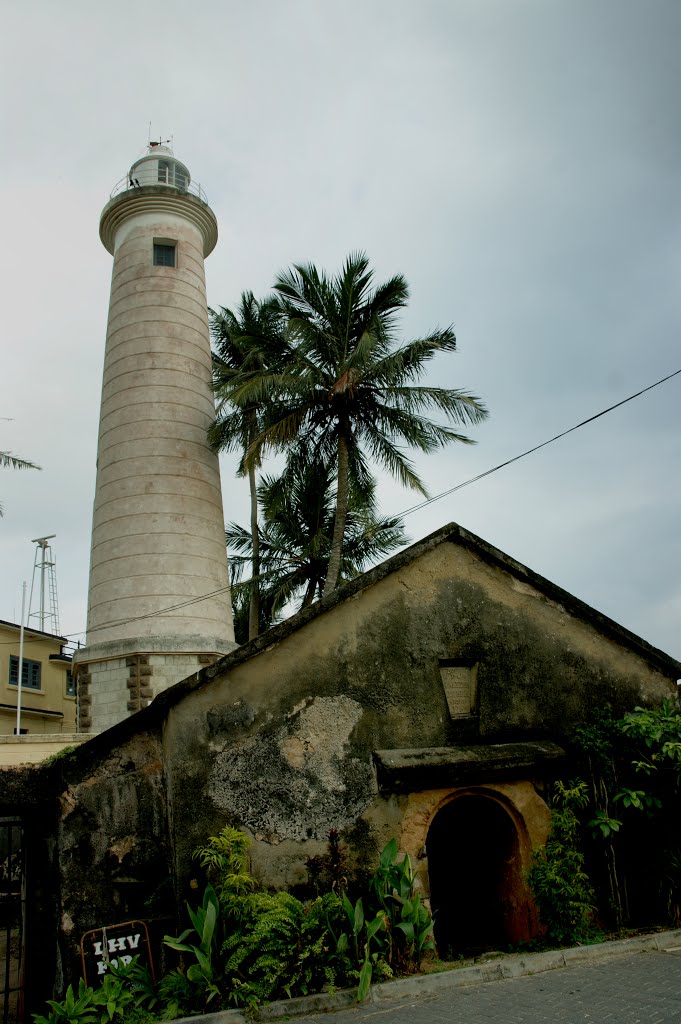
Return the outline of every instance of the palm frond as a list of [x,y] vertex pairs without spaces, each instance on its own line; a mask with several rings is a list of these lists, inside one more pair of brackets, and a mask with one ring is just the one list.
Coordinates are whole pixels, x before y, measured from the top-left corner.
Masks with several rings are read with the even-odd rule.
[[424,372],[425,364],[434,358],[439,352],[456,352],[456,338],[452,328],[439,330],[424,338],[413,340],[388,354],[375,365],[373,373],[373,380],[377,386],[397,386],[417,378]]
[[417,490],[427,498],[428,494],[425,486],[416,473],[412,463],[394,443],[378,429],[365,430],[366,441],[375,460],[399,480],[402,485],[408,488]]
[[10,451],[0,451],[0,467],[5,468],[11,468],[16,470],[31,469],[41,470],[41,467],[27,460],[14,456]]
[[478,397],[460,390],[431,387],[400,386],[385,389],[381,395],[383,401],[410,412],[421,411],[434,408],[443,413],[456,422],[475,425],[484,421],[488,415],[487,409]]
[[[278,614],[286,605],[298,600],[308,601],[320,593],[324,585],[332,543],[334,514],[335,465],[330,458],[311,457],[301,445],[296,445],[281,476],[269,475],[262,477],[257,491],[262,512],[262,524],[259,529],[261,566],[259,582],[261,598],[272,612]],[[368,474],[365,463],[358,456],[355,476],[364,480],[366,487],[363,491],[351,486],[346,528],[348,546],[341,564],[341,578],[349,579],[361,572],[373,561],[406,542],[401,524],[395,519],[379,519],[375,512],[375,481]],[[248,565],[252,547],[250,531],[231,522],[226,531],[234,582],[240,587],[243,572]]]

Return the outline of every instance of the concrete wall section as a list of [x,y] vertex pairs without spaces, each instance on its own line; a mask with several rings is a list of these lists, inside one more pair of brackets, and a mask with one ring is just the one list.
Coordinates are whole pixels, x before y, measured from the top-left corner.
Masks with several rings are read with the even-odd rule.
[[28,764],[37,764],[54,755],[83,743],[92,738],[91,734],[83,733],[45,733],[40,735],[0,736],[0,767],[5,767]]

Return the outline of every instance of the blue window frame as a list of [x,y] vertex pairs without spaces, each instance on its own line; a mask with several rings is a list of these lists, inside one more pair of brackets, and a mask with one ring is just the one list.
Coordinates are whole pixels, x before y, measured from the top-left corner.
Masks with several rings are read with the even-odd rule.
[[[22,664],[22,688],[25,688],[37,690],[41,690],[41,663],[37,661],[24,658]],[[10,686],[18,686],[18,681],[19,657],[10,654],[9,679]]]

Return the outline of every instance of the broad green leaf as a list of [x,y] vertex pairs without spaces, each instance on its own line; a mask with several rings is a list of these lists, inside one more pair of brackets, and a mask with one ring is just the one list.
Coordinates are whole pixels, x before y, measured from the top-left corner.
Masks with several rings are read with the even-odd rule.
[[396,858],[398,850],[397,842],[394,837],[384,848],[380,856],[380,866],[386,868],[390,866]]
[[364,1001],[368,994],[370,987],[372,975],[372,964],[367,949],[364,962],[360,971],[357,999],[360,1002]]

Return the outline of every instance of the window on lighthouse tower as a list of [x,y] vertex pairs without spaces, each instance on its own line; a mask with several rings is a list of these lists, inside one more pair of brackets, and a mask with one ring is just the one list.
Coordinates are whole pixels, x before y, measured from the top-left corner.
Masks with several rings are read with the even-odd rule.
[[173,244],[154,243],[153,248],[153,265],[157,266],[176,267],[176,246]]

